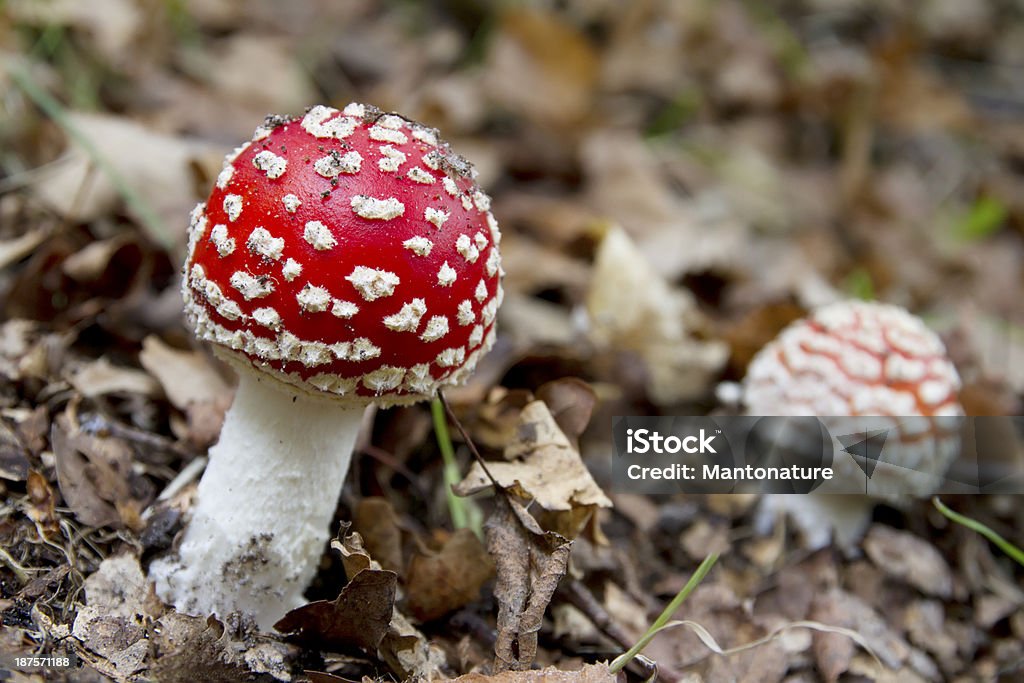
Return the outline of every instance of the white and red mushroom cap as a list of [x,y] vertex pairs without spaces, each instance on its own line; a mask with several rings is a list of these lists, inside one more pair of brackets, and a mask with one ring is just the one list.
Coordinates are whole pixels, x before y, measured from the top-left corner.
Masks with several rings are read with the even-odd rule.
[[253,138],[229,155],[208,200],[193,212],[183,286],[187,314],[200,338],[214,343],[228,358],[248,364],[296,387],[349,400],[394,404],[420,400],[444,385],[459,383],[494,342],[496,312],[502,297],[498,226],[490,211],[490,198],[475,185],[473,167],[438,138],[435,130],[365,105],[350,104],[343,111],[316,105],[302,118],[269,117]]
[[[846,300],[817,309],[810,316],[792,323],[752,359],[743,383],[743,398],[748,415],[823,416],[834,437],[846,427],[833,417],[877,417],[886,419],[848,423],[875,428],[890,427],[885,452],[890,463],[899,460],[898,467],[881,472],[873,483],[882,491],[910,491],[922,496],[945,471],[959,450],[959,418],[964,414],[958,400],[960,378],[939,337],[917,317],[895,305]],[[901,480],[886,487],[886,476]]]

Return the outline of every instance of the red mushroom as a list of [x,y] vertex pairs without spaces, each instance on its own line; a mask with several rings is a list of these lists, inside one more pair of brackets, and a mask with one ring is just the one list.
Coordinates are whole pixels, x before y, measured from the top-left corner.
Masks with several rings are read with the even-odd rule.
[[[908,496],[931,495],[960,450],[959,425],[963,411],[958,401],[960,378],[939,337],[914,315],[894,305],[844,300],[821,308],[807,318],[794,322],[758,353],[750,363],[744,382],[743,398],[748,415],[819,416],[834,436],[877,430],[886,432],[884,457],[874,470],[868,484],[870,495],[898,504]],[[833,526],[840,543],[855,540],[866,520],[862,513],[871,502],[854,496],[773,496],[766,497],[765,510],[790,510],[812,547],[826,544]],[[834,459],[835,485],[846,491],[866,476],[850,456]],[[837,439],[836,451],[845,448]]]
[[495,341],[495,314],[502,298],[498,227],[468,161],[453,153],[433,129],[365,105],[351,104],[342,111],[318,105],[300,119],[269,117],[253,138],[229,155],[208,200],[193,212],[183,286],[187,317],[197,333],[240,372],[239,389],[198,490],[198,499],[176,555],[154,563],[150,570],[160,596],[191,613],[247,613],[265,627],[298,604],[320,557],[365,406],[406,404],[432,396],[442,386],[460,383]]

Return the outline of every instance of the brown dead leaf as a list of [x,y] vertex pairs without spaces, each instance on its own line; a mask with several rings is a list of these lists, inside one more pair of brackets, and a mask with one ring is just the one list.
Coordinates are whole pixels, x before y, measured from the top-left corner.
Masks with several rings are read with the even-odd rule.
[[[579,533],[598,507],[611,507],[611,502],[594,481],[577,451],[561,430],[543,401],[535,401],[528,404],[519,415],[515,438],[506,445],[504,457],[512,462],[489,462],[486,468],[498,483],[520,498],[533,500],[549,514],[549,527],[571,538]],[[480,464],[475,462],[464,479],[452,489],[459,495],[469,495],[489,487],[492,483]]]
[[393,613],[391,623],[386,634],[378,647],[378,656],[395,672],[404,680],[436,680],[441,674],[442,667],[446,666],[446,657],[444,651],[438,646],[430,642],[402,613],[395,609]]
[[951,597],[953,585],[952,573],[945,560],[932,544],[912,534],[894,529],[885,525],[875,524],[870,529],[863,543],[864,549],[871,561],[891,578],[908,584],[920,590],[926,594],[946,598]]
[[112,238],[89,243],[78,251],[64,259],[61,265],[61,270],[69,277],[78,282],[89,282],[94,281],[104,274],[118,250],[131,242],[127,234],[121,234]]
[[116,366],[110,363],[104,356],[96,360],[82,364],[70,373],[69,381],[82,395],[89,398],[117,393],[138,394],[150,397],[158,395],[158,386],[151,376],[137,369]]
[[564,671],[551,666],[542,669],[529,671],[504,671],[491,676],[473,672],[458,677],[452,680],[457,683],[613,683],[618,680],[617,674],[611,672],[606,663],[584,665],[582,669],[571,671]]
[[185,351],[172,348],[155,335],[150,335],[144,339],[139,357],[140,363],[160,384],[168,398],[175,407],[183,411],[193,403],[215,404],[231,394],[230,386],[213,367],[205,355],[196,351]]
[[172,404],[185,413],[188,426],[185,434],[178,434],[199,447],[205,447],[212,443],[219,435],[225,413],[232,401],[233,391],[223,377],[216,371],[208,357],[198,351],[185,351],[172,348],[155,335],[150,335],[143,342],[143,348],[139,355],[140,364],[157,380]]
[[29,230],[15,238],[7,240],[0,240],[0,270],[16,262],[27,256],[46,240],[50,233],[50,229],[38,228],[33,230]]
[[[192,192],[190,161],[205,149],[207,145],[181,137],[174,137],[153,131],[131,119],[105,114],[70,112],[68,121],[85,138],[90,140],[104,158],[154,212],[164,226],[176,226],[196,202]],[[82,149],[71,141],[65,162],[56,168],[55,172],[32,187],[38,197],[58,214],[70,220],[87,222],[109,213],[119,200],[118,189],[109,174],[95,172],[95,161]],[[184,241],[185,232],[167,229],[167,234],[150,234],[151,239],[164,244],[172,238]],[[137,216],[142,226],[156,227],[146,216]]]
[[[291,42],[279,36],[242,31],[218,42],[211,57],[207,76],[221,99],[244,104],[255,112],[297,113],[317,100],[317,96]],[[267,83],[279,83],[279,87],[267,88]]]
[[439,551],[431,554],[416,553],[410,561],[407,584],[408,594],[407,605],[412,615],[421,621],[436,619],[477,599],[484,584],[494,573],[494,563],[477,537],[468,529],[459,529],[447,539]]
[[369,652],[374,652],[386,633],[391,620],[397,587],[397,574],[384,570],[366,569],[357,573],[342,590],[335,601],[316,601],[290,611],[273,626],[277,631],[290,634],[290,638],[299,643],[331,649],[350,647],[355,645]]
[[490,50],[487,62],[487,78],[483,81],[490,96],[501,105],[518,112],[535,123],[558,127],[579,122],[589,114],[598,73],[599,63],[593,48],[585,36],[555,13],[529,9],[513,9],[505,12],[489,44]]
[[490,390],[484,402],[477,407],[476,420],[468,427],[474,441],[480,446],[495,450],[503,450],[515,437],[520,414],[523,408],[535,399],[531,391],[523,389],[512,390],[498,386]]
[[25,449],[15,431],[8,427],[6,421],[0,420],[0,479],[6,479],[12,481],[24,481],[29,473],[29,463]]
[[[898,670],[910,654],[910,647],[902,637],[890,628],[878,613],[855,596],[837,588],[816,595],[810,615],[810,619],[830,625],[849,629],[858,633],[886,667]],[[849,638],[838,633],[814,632],[812,648],[817,665],[826,681],[834,682],[844,673],[850,670],[854,655],[855,643]]]
[[499,605],[497,621],[498,632],[495,647],[495,670],[500,671],[530,669],[537,652],[537,635],[542,623],[543,616],[560,579],[566,570],[572,541],[552,532],[545,532],[515,497],[503,493],[496,497],[495,510],[485,523],[487,547],[496,564],[497,580],[494,593]]
[[170,683],[192,683],[200,674],[204,680],[238,683],[252,680],[252,674],[239,660],[237,643],[233,642],[222,623],[212,616],[205,618],[170,612],[159,620],[152,642],[154,660],[149,672],[149,679]]
[[583,380],[573,377],[566,377],[543,384],[536,391],[537,398],[544,402],[563,433],[574,441],[579,438],[587,427],[597,401],[595,391]]
[[151,619],[158,616],[163,608],[142,571],[137,558],[131,554],[123,554],[105,559],[97,570],[85,580],[84,588],[86,604],[79,608],[70,633],[77,640],[76,649],[82,657],[101,672],[117,680],[122,680],[145,669],[149,646],[147,631]]
[[362,538],[367,553],[379,562],[381,567],[402,575],[404,568],[401,531],[396,514],[389,501],[382,497],[368,497],[360,500],[353,515],[353,529]]
[[[74,425],[68,413],[64,413],[54,422],[51,432],[51,441],[55,456],[58,481],[64,499],[80,521],[90,526],[127,526],[139,531],[141,523],[139,515],[152,493],[132,470],[134,456],[131,448],[123,441],[112,436],[102,437],[86,433]],[[143,494],[141,498],[135,496],[138,492]]]

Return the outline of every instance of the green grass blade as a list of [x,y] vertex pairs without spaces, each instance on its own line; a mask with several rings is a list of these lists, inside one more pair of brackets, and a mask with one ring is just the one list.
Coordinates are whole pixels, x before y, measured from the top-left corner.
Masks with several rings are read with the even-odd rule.
[[935,507],[947,518],[970,529],[983,536],[997,546],[1008,556],[1024,567],[1024,552],[1018,547],[1005,539],[989,527],[973,519],[955,512],[949,508],[936,496],[932,499]]
[[618,673],[649,644],[652,639],[669,623],[672,616],[713,567],[719,558],[719,553],[713,553],[705,558],[684,586],[663,611],[647,631],[633,647],[612,661],[610,668],[611,673]]
[[482,528],[477,520],[473,519],[466,501],[452,492],[452,486],[460,481],[461,475],[456,461],[453,447],[448,428],[444,406],[439,398],[434,398],[431,402],[431,408],[434,430],[444,463],[443,471],[444,475],[446,498],[453,527],[457,529],[470,527],[478,536],[482,538]]

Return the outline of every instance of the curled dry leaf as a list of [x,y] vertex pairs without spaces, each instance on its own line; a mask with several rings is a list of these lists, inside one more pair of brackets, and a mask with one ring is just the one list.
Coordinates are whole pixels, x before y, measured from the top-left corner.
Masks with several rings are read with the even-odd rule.
[[413,616],[422,621],[436,619],[477,599],[484,583],[490,579],[494,572],[494,564],[479,540],[470,529],[458,530],[448,538],[438,552],[429,554],[418,553],[411,559],[408,572],[408,607]]
[[365,549],[362,537],[359,533],[347,533],[352,523],[342,522],[337,537],[331,541],[331,548],[337,551],[341,554],[344,568],[348,579],[353,579],[355,575],[366,569],[380,570],[382,568],[379,562],[373,559]]
[[0,269],[5,268],[27,256],[46,240],[51,231],[46,228],[38,228],[27,231],[16,238],[5,240],[0,240]]
[[27,478],[29,471],[29,463],[24,449],[14,436],[13,432],[4,424],[0,421],[0,479],[5,479],[11,481],[23,481]]
[[636,353],[646,364],[648,393],[657,404],[671,404],[701,396],[709,390],[712,381],[728,359],[728,347],[721,341],[702,341],[693,336],[694,331],[706,325],[689,292],[672,287],[658,275],[622,229],[613,227],[608,230],[597,252],[592,282],[586,304],[590,325],[589,333],[596,345]]
[[390,626],[378,648],[378,656],[400,677],[404,680],[428,681],[437,679],[446,663],[445,652],[438,646],[433,644],[400,612],[396,609],[393,614]]
[[544,614],[559,581],[566,571],[571,545],[571,541],[554,532],[544,531],[514,496],[502,493],[496,497],[495,510],[485,523],[487,549],[496,562],[497,580],[494,593],[499,605],[497,624],[498,631],[495,646],[495,667],[497,671],[530,669],[537,652],[537,634],[540,629]]
[[[488,462],[487,470],[501,486],[520,498],[533,500],[545,511],[564,514],[559,516],[557,528],[572,538],[580,531],[595,510],[600,507],[611,507],[611,502],[595,482],[583,462],[579,454],[559,427],[544,401],[533,401],[525,406],[519,416],[515,437],[506,447],[504,456],[509,462]],[[469,495],[491,486],[491,481],[479,463],[474,463],[464,480],[453,488],[458,495]]]
[[[438,647],[430,643],[427,639],[396,607],[392,607],[384,634],[377,646],[377,655],[395,672],[403,679],[432,680],[445,662],[444,652]],[[343,566],[350,581],[362,573],[368,571],[393,574],[392,572],[382,572],[380,564],[368,554],[359,533],[346,533],[350,525],[342,522],[338,537],[331,542],[331,547],[342,555]]]
[[[253,674],[264,672],[247,666],[251,657],[250,652],[240,653],[241,647],[233,640],[223,624],[213,616],[206,618],[190,616],[174,612],[170,612],[159,620],[152,639],[153,663],[149,670],[149,678],[164,683],[189,683],[196,680],[199,675],[205,680],[233,683],[253,680]],[[261,645],[252,648],[258,655]],[[289,680],[278,676],[278,680]]]
[[58,417],[51,430],[51,441],[55,456],[58,483],[64,499],[80,521],[89,526],[125,526],[137,530],[141,529],[140,512],[148,501],[152,492],[132,470],[134,457],[131,447],[116,437],[100,437],[83,432],[66,413]]

